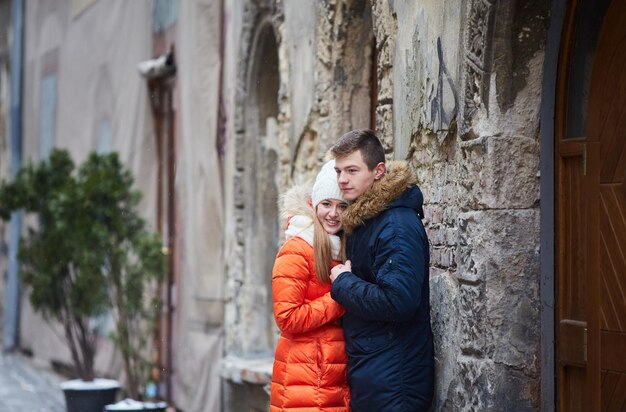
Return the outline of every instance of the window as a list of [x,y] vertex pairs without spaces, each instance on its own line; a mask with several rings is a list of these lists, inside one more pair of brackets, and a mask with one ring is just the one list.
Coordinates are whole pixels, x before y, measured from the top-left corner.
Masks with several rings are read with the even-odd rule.
[[581,1],[576,12],[576,20],[569,59],[568,68],[568,100],[566,116],[566,138],[586,137],[587,117],[587,106],[590,81],[596,46],[602,22],[611,0],[594,1],[587,0]]
[[51,73],[43,76],[40,85],[40,102],[39,125],[39,154],[41,159],[47,158],[54,145],[55,136],[56,120],[57,90],[57,77],[56,73]]
[[97,141],[97,147],[96,149],[99,154],[104,154],[112,152],[111,133],[111,126],[109,120],[101,120],[100,124],[99,122]]
[[177,21],[179,4],[178,0],[154,0],[153,15],[153,29],[154,33],[159,33],[164,31],[171,26]]

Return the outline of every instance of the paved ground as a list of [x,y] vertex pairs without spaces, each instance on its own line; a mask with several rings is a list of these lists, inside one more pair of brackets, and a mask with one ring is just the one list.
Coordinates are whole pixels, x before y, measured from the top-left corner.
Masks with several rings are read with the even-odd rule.
[[35,368],[25,356],[0,352],[0,412],[65,412],[65,401],[59,385],[63,379],[47,371]]

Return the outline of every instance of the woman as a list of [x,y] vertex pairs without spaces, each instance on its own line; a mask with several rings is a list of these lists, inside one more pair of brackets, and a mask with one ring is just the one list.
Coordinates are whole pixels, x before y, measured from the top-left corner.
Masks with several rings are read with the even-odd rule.
[[340,234],[342,228],[339,218],[340,212],[347,207],[337,183],[333,160],[323,166],[318,175],[309,196],[305,187],[296,186],[283,197],[282,217],[289,219],[286,233],[286,241],[278,253],[273,270],[272,285],[275,319],[281,333],[276,351],[273,369],[270,400],[271,412],[299,410],[349,411],[349,392],[346,375],[346,358],[343,332],[337,321],[344,313],[344,309],[330,297],[330,268],[339,262]]

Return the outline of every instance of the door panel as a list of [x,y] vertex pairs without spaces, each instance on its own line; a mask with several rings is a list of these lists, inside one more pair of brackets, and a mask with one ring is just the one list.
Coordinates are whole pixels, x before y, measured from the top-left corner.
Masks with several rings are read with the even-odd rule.
[[601,165],[597,181],[600,198],[600,246],[599,250],[600,276],[600,321],[598,326],[600,338],[601,400],[601,411],[621,411],[626,409],[626,189],[626,71],[626,1],[614,1],[607,13],[599,40],[591,83],[589,106],[589,138],[600,142]]
[[598,254],[592,251],[597,243],[594,237],[598,219],[593,195],[594,189],[591,177],[598,169],[598,162],[591,160],[590,155],[598,154],[597,145],[581,139],[565,141],[558,145],[557,171],[559,192],[557,199],[558,224],[557,229],[557,269],[558,273],[557,292],[557,373],[559,410],[568,411],[589,411],[589,405],[598,404],[599,394],[593,388],[594,370],[600,370],[593,365],[598,363],[598,356],[594,356],[592,343],[599,340],[598,336],[594,338],[592,326],[597,323],[594,309],[597,305],[593,286],[598,277],[594,275],[594,263]]
[[[597,44],[591,51],[593,62],[589,83],[588,101],[581,100],[578,108],[572,110],[571,84],[568,80],[570,65],[568,52],[578,38],[572,26],[576,7],[586,1],[578,0],[570,10],[569,26],[566,30],[559,74],[559,98],[557,104],[557,137],[555,154],[556,184],[557,291],[556,302],[557,371],[558,409],[562,411],[621,411],[626,409],[626,69],[626,2],[616,0],[611,3],[601,22]],[[568,113],[578,113],[586,106],[587,120],[584,136],[567,136],[565,125]],[[586,96],[584,89],[578,96]]]
[[601,185],[601,211],[602,215],[601,224],[601,303],[601,330],[623,331],[626,319],[626,301],[624,297],[624,282],[623,275],[626,271],[626,219],[626,202],[622,185]]
[[[561,297],[559,308],[559,319],[571,319],[581,321],[586,321],[586,276],[586,265],[585,244],[580,240],[585,238],[586,225],[585,210],[579,205],[584,205],[583,154],[583,145],[563,144],[561,148],[560,186],[562,195],[559,200],[560,219],[562,223],[559,233],[559,253],[569,258],[561,261],[563,276],[559,280],[559,289]],[[565,152],[566,145],[570,150]]]
[[[581,102],[581,106],[587,106],[587,124],[585,136],[566,136],[564,122],[573,100],[568,95],[560,95],[557,105],[557,141],[556,145],[557,195],[557,352],[558,408],[563,411],[591,410],[620,411],[626,409],[626,69],[626,2],[616,0],[611,3],[602,22],[596,47],[589,84],[588,102]],[[560,84],[567,84],[568,54],[565,50],[561,61]],[[568,94],[565,88],[560,87],[560,93]],[[570,26],[568,35],[575,37]]]
[[606,371],[603,372],[602,393],[602,398],[601,411],[623,411],[626,406],[624,396],[623,396],[626,391],[626,376],[623,374]]

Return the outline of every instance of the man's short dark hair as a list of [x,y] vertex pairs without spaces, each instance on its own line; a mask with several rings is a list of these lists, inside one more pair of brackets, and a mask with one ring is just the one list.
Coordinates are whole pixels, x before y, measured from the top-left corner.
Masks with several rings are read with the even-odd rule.
[[338,141],[331,147],[330,151],[334,158],[338,158],[350,155],[358,150],[360,150],[363,159],[369,170],[373,170],[379,162],[385,162],[384,149],[381,142],[374,131],[367,129],[357,129],[346,133],[338,139]]

